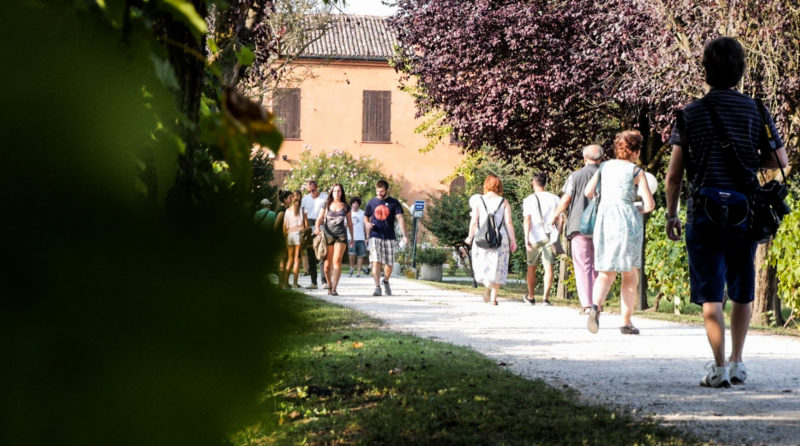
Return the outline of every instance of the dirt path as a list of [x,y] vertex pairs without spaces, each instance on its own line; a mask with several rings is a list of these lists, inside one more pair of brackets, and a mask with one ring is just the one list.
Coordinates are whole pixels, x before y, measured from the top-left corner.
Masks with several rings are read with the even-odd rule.
[[611,313],[600,316],[600,332],[592,336],[585,328],[586,318],[572,308],[523,304],[519,301],[500,300],[500,306],[488,306],[476,295],[438,289],[415,281],[392,279],[394,296],[372,297],[373,281],[343,278],[337,297],[327,296],[324,289],[309,294],[359,310],[385,321],[390,329],[469,347],[499,361],[506,362],[513,371],[525,377],[542,379],[556,386],[571,386],[588,400],[629,409],[638,415],[652,415],[664,422],[695,433],[702,439],[723,444],[800,444],[800,339],[756,334],[749,335],[744,353],[749,375],[747,384],[726,389],[706,389],[698,384],[711,353],[702,327],[646,319],[634,316],[634,322],[641,331],[640,336],[624,336],[619,333],[620,317]]

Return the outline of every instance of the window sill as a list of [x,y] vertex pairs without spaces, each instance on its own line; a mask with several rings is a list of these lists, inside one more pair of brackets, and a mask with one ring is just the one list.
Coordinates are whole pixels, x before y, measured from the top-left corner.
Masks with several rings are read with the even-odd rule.
[[361,141],[362,144],[394,144],[394,142],[392,141]]

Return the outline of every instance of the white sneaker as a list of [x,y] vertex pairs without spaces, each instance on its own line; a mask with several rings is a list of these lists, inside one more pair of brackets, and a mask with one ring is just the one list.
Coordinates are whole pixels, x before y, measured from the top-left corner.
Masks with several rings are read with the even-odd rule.
[[728,367],[731,384],[744,384],[747,378],[747,372],[745,366],[743,362],[731,362]]
[[722,387],[727,388],[731,386],[729,371],[727,366],[723,366],[719,367],[715,366],[713,362],[711,362],[706,365],[706,369],[710,372],[700,380],[700,385],[704,387],[712,387],[717,388]]

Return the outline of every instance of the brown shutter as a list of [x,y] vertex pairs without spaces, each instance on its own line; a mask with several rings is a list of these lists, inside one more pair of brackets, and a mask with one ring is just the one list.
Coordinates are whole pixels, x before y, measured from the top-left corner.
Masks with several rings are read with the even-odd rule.
[[391,142],[391,91],[374,91],[364,90],[363,95],[362,136],[362,141],[369,142]]
[[273,103],[273,112],[276,116],[277,120],[277,126],[286,139],[300,139],[300,88],[292,88],[290,89],[277,89]]

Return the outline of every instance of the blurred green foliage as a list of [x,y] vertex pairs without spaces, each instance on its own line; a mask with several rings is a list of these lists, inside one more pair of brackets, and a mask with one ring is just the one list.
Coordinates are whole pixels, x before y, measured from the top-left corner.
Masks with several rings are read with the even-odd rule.
[[[3,173],[0,182],[3,203],[0,310],[0,380],[6,383],[0,403],[0,445],[217,445],[249,419],[269,378],[268,357],[289,325],[299,323],[266,277],[283,245],[252,226],[250,210],[218,187],[203,189],[204,201],[185,209],[166,208],[164,196],[176,177],[179,156],[188,149],[176,128],[196,126],[177,110],[175,86],[165,81],[170,70],[156,41],[137,27],[124,38],[117,26],[84,2],[29,2],[3,5],[0,15],[1,43],[7,69],[2,71]],[[218,133],[217,148],[201,147],[194,162],[207,164],[210,183],[230,189],[231,178],[216,175],[214,150],[230,149],[232,134]],[[121,18],[128,2],[106,1],[108,13]],[[245,144],[255,136],[244,132],[236,144]],[[186,6],[178,0],[162,4]]]

